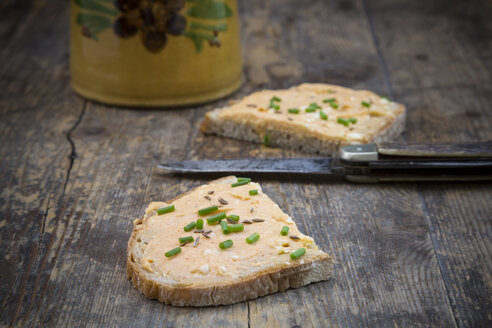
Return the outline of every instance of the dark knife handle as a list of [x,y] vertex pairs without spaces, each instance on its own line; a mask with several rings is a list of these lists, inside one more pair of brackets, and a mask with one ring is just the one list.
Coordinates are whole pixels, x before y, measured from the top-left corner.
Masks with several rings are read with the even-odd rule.
[[481,142],[480,143],[442,144],[405,144],[389,143],[349,146],[342,148],[340,155],[342,163],[348,168],[360,168],[361,175],[347,175],[346,177],[349,181],[366,182],[395,181],[463,181],[492,180],[492,142]]
[[424,144],[410,144],[388,143],[381,143],[377,144],[377,151],[380,157],[394,157],[431,158],[475,158],[479,157],[484,158],[492,158],[492,142],[480,142],[476,143],[446,143]]

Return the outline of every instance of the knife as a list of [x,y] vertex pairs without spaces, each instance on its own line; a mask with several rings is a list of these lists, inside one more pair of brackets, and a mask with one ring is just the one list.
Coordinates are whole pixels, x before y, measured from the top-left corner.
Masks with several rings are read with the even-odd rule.
[[365,183],[372,183],[390,181],[469,181],[492,180],[492,142],[472,143],[409,144],[385,143],[343,146],[337,155],[329,157],[265,159],[252,158],[229,160],[205,160],[187,161],[166,163],[157,165],[159,172],[163,174],[207,174],[230,173],[234,174],[301,175],[325,176],[333,179],[342,178],[350,182]]

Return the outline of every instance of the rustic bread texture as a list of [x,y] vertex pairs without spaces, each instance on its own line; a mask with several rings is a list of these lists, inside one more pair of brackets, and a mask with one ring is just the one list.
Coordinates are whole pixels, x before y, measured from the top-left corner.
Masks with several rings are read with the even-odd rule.
[[[293,127],[287,129],[285,124],[280,125],[278,122],[272,120],[267,122],[257,122],[225,120],[220,115],[222,111],[228,110],[232,107],[219,108],[207,113],[201,126],[202,133],[215,134],[221,136],[258,143],[264,143],[264,135],[268,133],[268,145],[314,154],[329,155],[336,153],[340,147],[351,144],[363,143],[384,142],[394,140],[404,131],[406,114],[404,106],[400,104],[392,103],[402,109],[401,113],[392,118],[388,118],[387,123],[376,133],[370,134],[365,142],[361,142],[331,138],[320,138],[316,133],[307,133]],[[336,86],[321,84],[303,84],[297,87],[294,87],[288,90],[311,92],[325,88],[332,88]],[[342,90],[346,91],[351,89],[336,87]]]
[[[177,281],[170,282],[143,269],[140,262],[142,251],[140,247],[141,243],[137,243],[137,227],[143,220],[138,218],[134,224],[134,228],[128,244],[126,274],[136,288],[144,294],[147,298],[156,299],[166,304],[177,306],[214,306],[231,304],[263,296],[290,288],[298,288],[314,282],[325,280],[331,276],[333,261],[329,255],[323,253],[315,259],[307,259],[295,265],[260,271],[247,280],[238,278],[227,284],[217,285],[183,286]],[[212,182],[214,183],[231,183],[236,177],[227,177]],[[170,203],[186,194],[184,194],[168,202]],[[194,191],[190,190],[187,194]]]

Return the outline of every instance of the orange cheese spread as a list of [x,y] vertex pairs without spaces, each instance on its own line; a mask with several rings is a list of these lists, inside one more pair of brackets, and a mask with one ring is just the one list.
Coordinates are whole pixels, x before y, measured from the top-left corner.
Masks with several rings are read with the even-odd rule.
[[[163,281],[184,286],[196,286],[202,284],[224,283],[230,280],[243,277],[247,278],[283,266],[291,266],[304,263],[304,259],[314,259],[324,254],[314,243],[313,239],[300,233],[291,217],[284,213],[268,196],[263,193],[259,184],[253,182],[232,188],[231,183],[237,182],[235,178],[229,183],[216,183],[202,186],[176,200],[170,204],[162,202],[154,202],[149,205],[143,220],[137,220],[138,240],[146,244],[142,256],[142,267],[149,272],[162,277]],[[224,234],[219,224],[209,225],[206,218],[224,211],[227,215],[234,214],[239,216],[239,223],[248,220],[254,223],[244,225],[244,231]],[[200,237],[198,244],[189,243],[183,246],[180,253],[171,257],[163,256],[166,252],[179,246],[178,237],[193,236],[195,240]],[[207,238],[200,233],[195,233],[196,228],[188,232],[183,231],[186,225],[198,219],[204,219],[203,231],[211,230]],[[306,248],[306,254],[298,260],[292,260],[288,254],[302,247]],[[218,204],[219,210],[204,216],[199,216],[198,210]],[[158,215],[155,210],[172,204],[176,207],[174,212]],[[246,238],[256,232],[260,235],[260,239],[251,245],[246,242]],[[233,241],[233,246],[224,250],[219,247],[219,243],[229,239]],[[288,236],[283,236],[279,233],[284,225],[290,227]],[[251,189],[259,190],[257,195],[248,194]],[[263,219],[263,222],[253,222],[253,219]],[[300,237],[294,240],[290,236]]]
[[[397,117],[406,113],[403,105],[391,101],[372,92],[364,90],[359,91],[334,85],[318,84],[303,84],[286,90],[265,90],[253,93],[235,104],[220,111],[219,118],[225,120],[250,125],[260,132],[274,126],[276,130],[292,131],[297,132],[323,140],[338,140],[344,143],[368,143],[378,134],[394,122]],[[311,112],[306,110],[312,103],[316,104],[316,110]],[[356,122],[345,125],[339,120],[346,120],[351,119]],[[320,111],[327,115],[327,119],[321,119]],[[289,109],[298,109],[298,113],[289,112]],[[271,100],[278,97],[278,101]]]

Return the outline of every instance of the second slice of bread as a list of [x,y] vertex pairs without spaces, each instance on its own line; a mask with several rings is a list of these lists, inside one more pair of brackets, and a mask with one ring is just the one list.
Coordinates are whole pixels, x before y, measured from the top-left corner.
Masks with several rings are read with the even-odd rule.
[[364,90],[358,91],[338,86],[323,84],[303,84],[286,90],[265,90],[253,93],[229,107],[216,109],[206,114],[201,130],[206,133],[243,140],[316,154],[329,155],[337,152],[340,147],[346,145],[390,141],[398,137],[404,129],[405,121],[405,106]]

